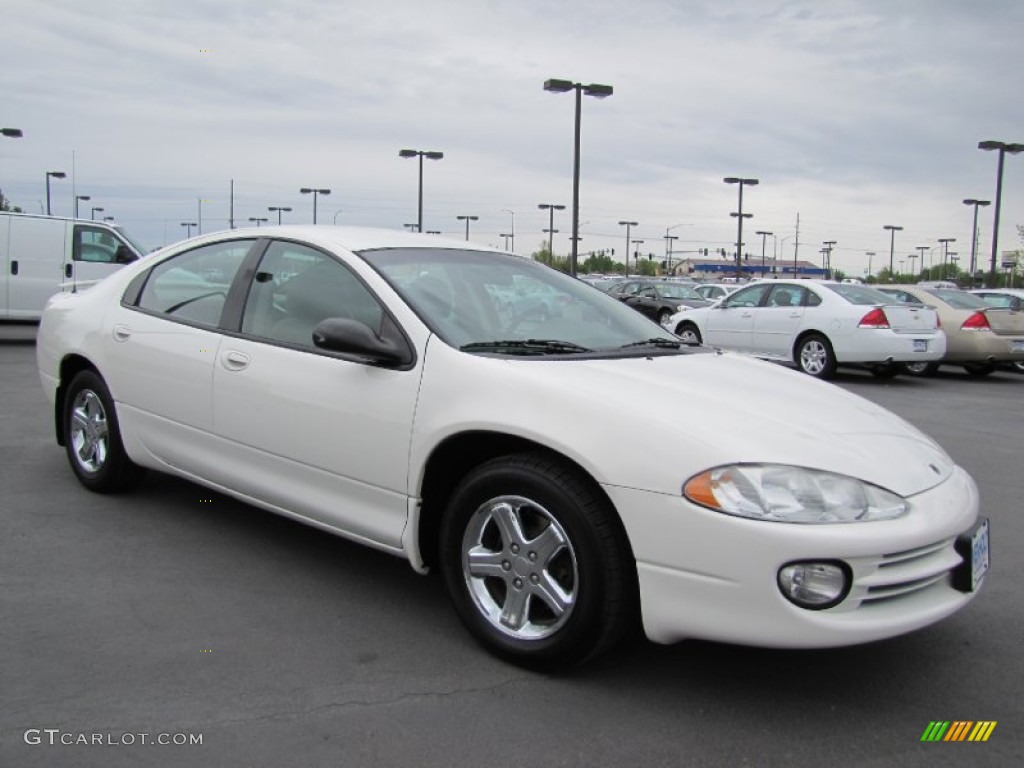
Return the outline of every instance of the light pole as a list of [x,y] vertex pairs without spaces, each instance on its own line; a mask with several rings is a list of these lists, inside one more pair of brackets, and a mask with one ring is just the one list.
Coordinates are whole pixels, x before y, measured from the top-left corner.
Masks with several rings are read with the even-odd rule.
[[515,232],[515,212],[510,209],[502,209],[502,212],[510,213],[511,219],[511,225],[509,237],[510,239],[510,249],[513,253],[515,250],[514,242]]
[[971,245],[970,266],[970,273],[971,285],[973,288],[975,279],[976,267],[976,257],[978,230],[978,208],[990,205],[990,201],[970,198],[963,200],[963,204],[973,206],[973,225]]
[[313,224],[317,224],[317,199],[318,195],[329,195],[332,191],[328,188],[300,188],[300,194],[313,194]]
[[765,254],[766,250],[766,240],[767,236],[774,236],[774,233],[769,231],[756,231],[756,235],[762,236],[762,253],[761,272],[761,276],[764,277],[766,266],[765,262],[766,260]]
[[195,222],[181,222],[179,226],[186,227],[186,238],[190,238],[191,236],[192,227],[196,227],[199,225]]
[[727,177],[722,180],[728,184],[737,184],[739,189],[738,211],[729,215],[736,217],[738,221],[737,247],[736,258],[736,275],[737,281],[742,277],[742,254],[743,240],[742,236],[743,226],[743,219],[752,217],[752,214],[743,214],[743,190],[744,186],[754,186],[759,184],[759,180],[752,178]]
[[282,224],[282,212],[292,212],[292,207],[271,206],[267,208],[269,212],[277,212],[278,218],[278,225]]
[[468,241],[469,239],[469,235],[470,221],[477,221],[479,217],[475,215],[457,215],[456,219],[465,221],[465,240]]
[[837,241],[823,241],[823,245],[825,248],[825,256],[826,262],[825,266],[826,270],[826,278],[831,278],[831,254],[834,246],[836,245]]
[[640,255],[638,246],[644,243],[644,239],[635,239],[630,242],[636,247],[634,258],[637,274],[639,274],[639,261]]
[[928,246],[918,246],[914,248],[919,252],[920,263],[921,265],[921,271],[924,272],[924,257],[925,253],[928,249]]
[[92,207],[91,210],[91,217],[90,215],[91,220],[95,220],[95,212],[104,212],[106,208],[100,207]]
[[576,276],[578,244],[579,194],[580,162],[580,131],[582,100],[583,94],[597,98],[604,98],[613,94],[613,88],[609,85],[575,83],[569,80],[551,79],[544,82],[544,90],[551,92],[565,92],[575,90],[574,170],[573,175],[572,230],[572,241],[570,261],[570,275]]
[[867,275],[870,278],[872,275],[872,264],[873,258],[876,254],[876,252],[865,252],[869,260]]
[[618,221],[619,225],[626,227],[626,244],[624,258],[625,269],[624,273],[625,277],[629,275],[629,268],[628,264],[630,252],[630,237],[631,227],[638,226],[638,222],[634,221]]
[[1004,160],[1005,153],[1016,154],[1024,151],[1024,144],[1016,143],[1008,143],[997,141],[990,140],[979,142],[978,148],[985,151],[998,150],[997,184],[994,208],[994,217],[989,278],[989,287],[996,287],[996,269],[998,253],[998,240]]
[[66,173],[59,171],[50,171],[46,173],[46,211],[48,216],[51,215],[50,178],[62,179],[66,178]]
[[666,242],[666,269],[671,275],[672,269],[672,261],[673,245],[674,241],[680,238],[677,236],[666,233],[664,238]]
[[268,217],[249,217],[248,220],[256,223],[256,227],[259,228],[261,224],[268,221]]
[[549,265],[553,264],[553,234],[557,232],[553,226],[553,216],[555,210],[565,210],[566,205],[558,204],[543,203],[538,205],[539,210],[549,210],[549,228],[543,231],[549,233]]
[[427,151],[408,149],[402,149],[399,153],[399,157],[406,158],[418,157],[419,161],[418,188],[418,206],[417,231],[422,233],[423,221],[423,157],[433,160],[438,160],[443,158],[443,152],[437,151]]
[[941,238],[937,241],[942,245],[943,251],[942,267],[940,279],[945,279],[947,271],[946,269],[948,254],[948,247],[949,243],[955,242],[956,238]]
[[513,235],[508,233],[501,233],[498,235],[504,239],[504,249],[506,252],[509,251],[509,242]]
[[79,215],[79,201],[90,201],[92,196],[84,195],[76,195],[74,202],[74,218],[78,219]]
[[882,229],[889,230],[891,234],[890,255],[889,273],[891,277],[893,274],[894,243],[895,232],[903,230],[903,226],[889,225],[884,225]]

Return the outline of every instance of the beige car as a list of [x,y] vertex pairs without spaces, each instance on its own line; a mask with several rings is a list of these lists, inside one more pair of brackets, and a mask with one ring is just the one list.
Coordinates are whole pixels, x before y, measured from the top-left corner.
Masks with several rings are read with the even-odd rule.
[[939,362],[907,364],[907,372],[916,375],[929,375],[934,373],[940,365],[961,365],[970,375],[983,376],[992,373],[1000,364],[1024,362],[1024,312],[1012,309],[990,306],[980,297],[959,289],[916,285],[880,285],[875,287],[902,302],[930,305],[937,310],[947,341],[946,353]]

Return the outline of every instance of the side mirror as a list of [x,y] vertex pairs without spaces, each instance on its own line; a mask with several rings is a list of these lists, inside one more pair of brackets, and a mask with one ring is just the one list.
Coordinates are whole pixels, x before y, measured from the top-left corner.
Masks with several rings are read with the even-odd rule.
[[402,366],[412,362],[412,355],[405,343],[397,343],[393,339],[379,336],[372,331],[370,327],[361,322],[346,318],[328,318],[317,325],[312,334],[314,346],[330,351],[356,356],[371,364],[386,366]]
[[115,263],[122,264],[129,264],[137,260],[137,256],[125,245],[121,244],[117,248],[115,252]]

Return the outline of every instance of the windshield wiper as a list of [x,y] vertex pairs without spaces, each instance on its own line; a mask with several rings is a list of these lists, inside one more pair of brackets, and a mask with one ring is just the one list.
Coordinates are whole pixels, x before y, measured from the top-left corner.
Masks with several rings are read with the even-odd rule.
[[579,353],[591,352],[592,350],[571,342],[555,340],[532,339],[524,340],[498,340],[468,343],[460,347],[460,351],[515,351],[522,354],[546,354]]
[[683,343],[682,341],[676,341],[660,337],[654,337],[622,345],[621,348],[626,348],[642,346],[653,346],[657,347],[679,349]]

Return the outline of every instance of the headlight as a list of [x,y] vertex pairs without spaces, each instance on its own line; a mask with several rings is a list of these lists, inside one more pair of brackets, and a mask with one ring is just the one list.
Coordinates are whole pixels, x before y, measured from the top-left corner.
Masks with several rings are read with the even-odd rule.
[[683,487],[684,497],[698,504],[727,514],[759,520],[798,523],[843,523],[893,519],[904,515],[910,507],[905,499],[882,488],[845,476],[793,466],[752,464],[726,466],[705,471],[688,480]]

